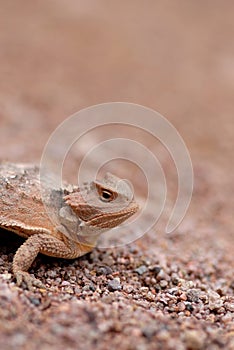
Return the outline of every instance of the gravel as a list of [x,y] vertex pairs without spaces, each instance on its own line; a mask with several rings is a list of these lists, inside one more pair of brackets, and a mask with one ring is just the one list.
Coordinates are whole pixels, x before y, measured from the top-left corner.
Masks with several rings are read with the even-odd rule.
[[[154,344],[154,349],[232,349],[234,345],[234,305],[233,286],[230,282],[232,273],[224,261],[224,250],[214,257],[213,252],[198,256],[196,261],[192,260],[194,252],[190,251],[190,259],[177,256],[170,238],[163,235],[159,238],[160,244],[155,246],[154,253],[150,253],[136,243],[132,245],[131,253],[128,247],[109,250],[109,255],[112,266],[102,265],[107,253],[97,249],[87,256],[71,261],[52,259],[42,256],[38,258],[33,268],[33,274],[48,286],[48,291],[36,290],[32,292],[16,287],[11,273],[6,273],[4,264],[0,268],[0,308],[1,349],[23,348],[28,349],[61,349],[65,348],[72,349],[83,348],[90,349],[95,345],[96,349],[114,348],[129,349],[148,349]],[[14,249],[2,230],[1,235],[6,255],[12,258]],[[19,241],[16,236],[10,233],[11,240]],[[143,239],[146,243],[153,238],[149,236]],[[167,252],[162,248],[166,243],[168,247]],[[208,274],[205,266],[211,267]],[[121,263],[128,260],[128,264]]]

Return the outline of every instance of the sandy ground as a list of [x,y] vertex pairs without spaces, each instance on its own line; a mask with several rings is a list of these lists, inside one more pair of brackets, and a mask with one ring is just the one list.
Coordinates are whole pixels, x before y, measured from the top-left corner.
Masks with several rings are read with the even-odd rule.
[[[105,250],[96,249],[90,254],[74,261],[66,261],[39,256],[30,271],[51,289],[47,291],[30,292],[16,286],[11,271],[12,258],[22,240],[15,235],[1,231],[0,267],[0,349],[111,349],[209,349],[234,349],[234,311],[233,244],[234,240],[233,223],[233,142],[234,37],[233,14],[234,6],[233,2],[207,1],[134,1],[34,1],[0,1],[0,159],[16,162],[39,162],[45,144],[53,130],[70,115],[85,107],[104,102],[121,101],[145,105],[163,114],[177,129],[187,144],[193,163],[195,178],[194,193],[190,208],[181,226],[171,235],[164,234],[165,217],[160,220],[157,226],[136,242],[120,248]],[[168,172],[168,180],[170,185],[169,198],[174,199],[175,172],[167,154],[162,152],[161,159]],[[68,177],[73,178],[72,170],[67,169]]]

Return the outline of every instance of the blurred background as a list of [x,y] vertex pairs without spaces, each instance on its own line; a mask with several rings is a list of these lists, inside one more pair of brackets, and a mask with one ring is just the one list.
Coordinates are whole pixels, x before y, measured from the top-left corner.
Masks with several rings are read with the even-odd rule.
[[229,195],[233,189],[233,172],[232,155],[234,143],[233,139],[234,109],[233,97],[234,83],[234,33],[233,16],[234,6],[233,2],[207,1],[148,1],[144,3],[138,0],[121,2],[113,1],[42,0],[38,1],[0,1],[0,159],[22,162],[26,161],[39,162],[45,144],[55,127],[72,114],[83,108],[104,102],[119,101],[141,104],[156,110],[172,122],[186,142],[193,161],[195,176],[194,199],[191,210],[198,211],[197,218],[203,217],[217,220],[228,227],[227,237],[230,237],[233,198]]

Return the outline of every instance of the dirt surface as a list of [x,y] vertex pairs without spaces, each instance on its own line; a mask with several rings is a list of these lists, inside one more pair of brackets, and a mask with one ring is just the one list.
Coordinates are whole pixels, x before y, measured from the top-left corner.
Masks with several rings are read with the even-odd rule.
[[[173,234],[164,234],[166,215],[162,217],[157,226],[136,242],[120,248],[106,250],[96,249],[88,255],[74,261],[54,259],[43,256],[37,258],[30,272],[48,286],[48,291],[39,290],[34,293],[17,287],[11,272],[11,266],[14,253],[23,241],[15,235],[1,231],[0,272],[0,348],[4,350],[13,349],[151,349],[209,349],[234,349],[234,258],[233,191],[234,105],[233,100],[234,78],[234,31],[233,20],[234,6],[233,2],[207,1],[133,1],[116,2],[102,1],[95,2],[75,1],[0,1],[0,159],[18,162],[39,162],[45,143],[56,126],[73,113],[85,107],[103,102],[122,101],[145,105],[160,112],[175,126],[185,140],[192,158],[195,177],[194,193],[190,208],[183,222]],[[162,153],[161,158],[168,171],[168,180],[170,185],[169,200],[175,197],[175,172],[168,156]],[[73,178],[72,170],[67,169],[68,177]]]

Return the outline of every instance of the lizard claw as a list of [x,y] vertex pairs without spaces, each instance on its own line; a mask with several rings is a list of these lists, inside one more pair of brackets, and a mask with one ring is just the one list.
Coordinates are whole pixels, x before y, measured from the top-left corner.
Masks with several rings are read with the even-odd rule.
[[36,288],[46,289],[45,285],[39,280],[34,277],[31,276],[28,272],[24,271],[18,271],[16,274],[16,282],[18,286],[22,286],[24,283],[29,291],[34,291],[36,286]]

